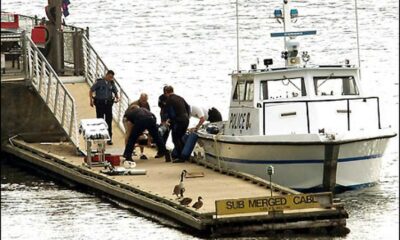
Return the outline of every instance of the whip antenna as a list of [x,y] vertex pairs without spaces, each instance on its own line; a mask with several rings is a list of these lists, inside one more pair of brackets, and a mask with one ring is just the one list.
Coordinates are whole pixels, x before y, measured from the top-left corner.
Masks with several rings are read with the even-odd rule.
[[358,63],[359,71],[358,69],[359,75],[360,81],[361,79],[361,67],[360,52],[359,37],[358,20],[358,15],[357,4],[357,0],[355,0],[355,9],[356,25],[356,31],[357,47],[358,59]]
[[236,30],[237,46],[237,70],[239,73],[239,29],[238,12],[238,0],[236,0]]

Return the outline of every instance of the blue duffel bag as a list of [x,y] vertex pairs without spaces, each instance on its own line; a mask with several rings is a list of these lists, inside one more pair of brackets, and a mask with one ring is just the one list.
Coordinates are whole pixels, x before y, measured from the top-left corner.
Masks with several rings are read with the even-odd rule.
[[198,135],[195,133],[188,133],[183,136],[184,146],[184,147],[181,154],[181,158],[184,160],[188,160],[194,148],[198,138]]

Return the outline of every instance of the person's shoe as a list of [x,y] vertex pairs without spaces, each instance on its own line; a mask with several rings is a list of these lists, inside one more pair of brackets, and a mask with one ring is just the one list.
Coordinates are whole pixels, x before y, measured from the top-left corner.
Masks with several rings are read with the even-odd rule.
[[107,143],[107,145],[113,145],[113,144],[112,140],[108,140]]
[[165,156],[165,162],[171,162],[171,155],[170,151],[167,150]]
[[156,153],[155,158],[160,158],[166,155],[166,153],[164,152],[157,152],[157,155]]
[[140,158],[142,160],[147,160],[148,159],[146,155],[141,155]]
[[185,160],[177,158],[178,159],[173,160],[172,163],[181,163],[185,162]]
[[130,161],[134,162],[134,161],[131,156],[127,156],[123,155],[122,156],[124,159],[124,161]]
[[156,158],[160,158],[165,156],[165,160],[166,162],[170,162],[171,160],[170,152],[167,150],[163,151],[165,152],[157,152],[157,153],[155,157]]

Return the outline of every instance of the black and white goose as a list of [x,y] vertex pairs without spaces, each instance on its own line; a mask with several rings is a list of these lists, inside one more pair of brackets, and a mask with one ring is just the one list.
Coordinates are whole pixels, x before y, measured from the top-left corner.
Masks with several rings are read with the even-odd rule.
[[180,183],[174,187],[173,192],[172,194],[177,196],[178,198],[183,197],[183,193],[185,190],[185,188],[183,182],[183,177],[186,175],[187,171],[185,170],[184,169],[181,173]]

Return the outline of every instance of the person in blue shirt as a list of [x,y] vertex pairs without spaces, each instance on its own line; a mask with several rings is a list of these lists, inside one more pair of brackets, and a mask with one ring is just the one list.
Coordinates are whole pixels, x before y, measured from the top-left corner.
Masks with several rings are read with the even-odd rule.
[[118,91],[113,80],[114,80],[114,73],[112,70],[108,70],[106,74],[103,78],[99,78],[91,87],[89,91],[90,105],[91,107],[96,106],[96,117],[105,119],[108,126],[108,130],[110,139],[107,143],[108,145],[112,145],[112,107],[114,103],[119,101]]

